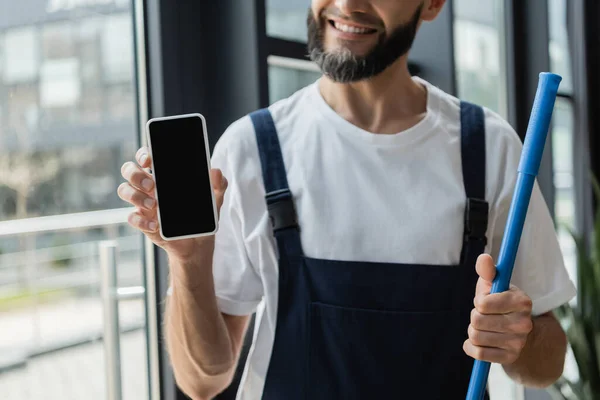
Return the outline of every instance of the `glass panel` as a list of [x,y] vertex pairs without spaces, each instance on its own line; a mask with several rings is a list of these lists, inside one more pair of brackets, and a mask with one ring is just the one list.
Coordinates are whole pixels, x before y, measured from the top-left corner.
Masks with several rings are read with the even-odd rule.
[[4,32],[1,42],[4,44],[3,71],[3,81],[7,84],[12,84],[22,82],[30,82],[35,80],[38,74],[39,54],[39,49],[37,39],[37,30],[35,26],[26,27],[13,28]]
[[103,108],[104,100],[104,86],[102,83],[102,74],[103,74],[101,46],[102,30],[104,19],[100,18],[89,18],[81,21],[79,28],[78,43],[80,50],[80,55],[79,59],[80,65],[81,95],[80,113],[81,123],[86,124],[99,124],[103,117],[104,112]]
[[[555,194],[555,214],[558,236],[566,267],[572,282],[577,286],[577,256],[575,243],[568,230],[575,228],[576,208],[576,198],[573,165],[574,112],[572,104],[569,100],[558,98],[554,109],[552,130],[551,132],[552,142]],[[578,380],[578,368],[572,352],[569,348],[565,362],[564,375],[573,381]],[[573,298],[570,303],[575,306],[577,299]]]
[[80,84],[81,80],[79,74],[80,68],[78,59],[73,57],[64,59],[47,61],[41,66],[40,77],[40,99],[41,107],[45,109],[58,108],[69,108],[73,109],[79,102],[81,95]]
[[553,115],[552,142],[554,177],[554,182],[556,193],[555,211],[557,228],[566,264],[572,279],[576,283],[576,254],[573,240],[568,233],[568,228],[573,229],[575,225],[575,194],[573,168],[573,107],[569,101],[559,98],[558,97]]
[[473,0],[455,0],[454,5],[454,40],[458,94],[460,98],[490,108],[506,118],[507,112],[506,62],[504,24],[504,0],[487,1]]
[[68,22],[61,22],[57,23],[49,24],[42,27],[42,37],[43,59],[58,59],[74,57],[75,55],[75,37],[72,31],[74,28],[72,23]]
[[560,93],[572,93],[573,89],[572,83],[570,51],[569,46],[567,30],[567,0],[549,0],[549,20],[550,42],[549,47],[551,71],[564,77],[560,87]]
[[[49,1],[39,7],[28,8],[13,0],[0,0],[0,86],[0,245],[0,398],[26,400],[43,399],[108,399],[102,338],[104,323],[98,242],[109,239],[118,243],[118,282],[120,287],[140,287],[144,285],[142,260],[143,244],[140,234],[125,223],[129,208],[115,193],[121,180],[120,166],[133,158],[139,140],[135,106],[133,31],[130,1]],[[148,399],[148,385],[144,297],[119,300],[121,336],[121,368],[124,399]]]
[[[573,157],[575,128],[573,104],[571,100],[559,97],[556,102],[553,118],[552,132],[553,168],[555,191],[555,216],[558,236],[566,267],[572,281],[577,285],[577,257],[575,243],[568,230],[574,229],[576,221],[576,197],[574,173],[574,161]],[[571,68],[571,57],[568,37],[567,22],[567,0],[548,0],[550,41],[549,48],[551,71],[563,76],[559,92],[573,95],[573,86]],[[578,381],[578,368],[572,350],[568,350],[563,375],[573,381]],[[569,303],[576,305],[577,297]]]
[[[454,47],[457,89],[459,98],[487,107],[507,119],[507,65],[504,20],[504,0],[481,1],[477,0],[455,0],[453,4],[454,20]],[[495,399],[515,400],[521,398],[522,389],[513,382],[504,372],[501,366],[493,364],[490,371],[489,380],[490,398]]]
[[38,90],[37,85],[30,83],[20,83],[0,88],[0,91],[6,95],[2,97],[3,107],[7,112],[7,125],[0,127],[1,130],[5,131],[4,135],[7,140],[18,142],[25,145],[31,141],[40,116],[40,110],[38,102]]
[[4,77],[4,64],[5,62],[4,57],[5,49],[4,51],[5,46],[4,41],[1,41],[0,39],[0,77]]
[[318,67],[310,62],[302,60],[293,60],[271,56],[269,59],[269,67],[268,71],[269,79],[269,98],[271,103],[288,97],[298,90],[316,81],[321,75]]
[[107,111],[110,118],[116,121],[121,120],[129,120],[134,110],[134,94],[133,89],[130,85],[125,83],[126,84],[112,85],[107,91],[107,99],[108,109]]
[[103,28],[102,37],[102,48],[103,70],[106,81],[111,83],[120,82],[131,82],[132,76],[132,67],[134,63],[133,41],[123,40],[123,37],[131,36],[132,28],[132,22],[130,16],[126,15],[117,15],[106,18]]
[[266,0],[266,10],[267,22],[266,20],[267,35],[284,39],[307,42],[307,29],[306,22],[309,8],[311,3],[310,0]]

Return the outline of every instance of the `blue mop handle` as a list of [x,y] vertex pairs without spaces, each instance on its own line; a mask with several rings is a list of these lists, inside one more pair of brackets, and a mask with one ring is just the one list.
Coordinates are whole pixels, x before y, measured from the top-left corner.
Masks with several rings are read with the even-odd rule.
[[[523,228],[526,217],[532,191],[539,169],[557,94],[558,88],[562,79],[559,75],[548,73],[541,73],[534,104],[532,110],[519,165],[517,180],[497,263],[496,275],[491,288],[491,293],[498,293],[508,290]],[[475,359],[466,400],[483,400],[490,368],[490,363]]]

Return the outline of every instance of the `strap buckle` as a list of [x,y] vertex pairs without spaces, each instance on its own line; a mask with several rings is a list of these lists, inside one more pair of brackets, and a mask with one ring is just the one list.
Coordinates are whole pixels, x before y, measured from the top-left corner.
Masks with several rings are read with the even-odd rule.
[[287,228],[298,227],[298,223],[297,216],[291,193],[288,189],[284,189],[268,193],[266,196],[269,218],[274,231],[282,230]]
[[487,201],[474,198],[468,198],[465,213],[465,240],[469,241],[472,240],[482,240],[486,246],[487,244],[486,232],[488,225],[489,206]]

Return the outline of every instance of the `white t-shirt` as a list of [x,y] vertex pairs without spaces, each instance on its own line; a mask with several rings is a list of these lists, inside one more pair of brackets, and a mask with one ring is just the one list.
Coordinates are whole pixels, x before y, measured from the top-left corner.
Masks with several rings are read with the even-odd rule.
[[[465,200],[460,152],[461,146],[459,100],[418,78],[414,78],[428,89],[427,114],[416,126],[395,135],[373,134],[356,127],[338,115],[322,98],[316,83],[269,107],[279,135],[289,184],[298,214],[303,250],[308,257],[323,259],[420,264],[457,265],[461,254]],[[278,281],[277,251],[267,213],[261,167],[253,125],[249,117],[244,117],[230,126],[216,145],[212,159],[212,167],[221,169],[229,182],[221,215],[214,260],[214,275],[218,303],[223,313],[235,315],[249,315],[256,311],[256,327],[238,398],[246,400],[261,398],[272,349],[277,313]],[[570,300],[576,293],[566,271],[551,217],[536,183],[533,193],[513,275],[512,283],[532,297],[534,315],[544,313]],[[486,198],[490,205],[487,252],[497,258],[511,201],[522,144],[510,125],[490,110],[486,110],[487,181]]]

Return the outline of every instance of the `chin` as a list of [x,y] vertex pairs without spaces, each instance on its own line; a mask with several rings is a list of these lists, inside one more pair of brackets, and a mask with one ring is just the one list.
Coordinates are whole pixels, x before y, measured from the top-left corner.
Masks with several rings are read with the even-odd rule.
[[[329,44],[325,46],[324,50],[328,53],[350,53],[353,57],[360,58],[367,56],[370,52],[372,50],[373,46],[367,49],[359,50],[353,49],[353,47],[357,47],[351,44],[347,44],[343,42],[333,39]],[[331,44],[332,41],[335,44]]]

